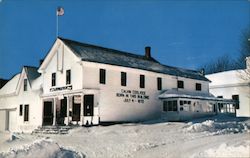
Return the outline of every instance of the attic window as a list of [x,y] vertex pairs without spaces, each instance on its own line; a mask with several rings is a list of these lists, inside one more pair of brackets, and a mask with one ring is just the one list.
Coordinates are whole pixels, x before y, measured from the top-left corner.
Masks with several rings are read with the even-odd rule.
[[182,88],[183,90],[184,86],[184,81],[178,80],[177,82],[177,86],[178,88]]
[[27,91],[27,79],[24,79],[24,91]]
[[51,80],[52,84],[51,82],[52,86],[56,86],[56,73],[52,73],[52,82]]
[[67,86],[69,84],[71,84],[71,70],[67,70],[66,73],[66,82]]

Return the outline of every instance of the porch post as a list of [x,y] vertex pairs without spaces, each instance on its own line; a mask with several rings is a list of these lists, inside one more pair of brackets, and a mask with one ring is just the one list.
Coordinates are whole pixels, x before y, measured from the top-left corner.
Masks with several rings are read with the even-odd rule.
[[70,96],[67,96],[67,115],[66,113],[67,117],[66,125],[69,125],[69,109],[70,105],[69,107],[70,101],[69,102]]
[[83,125],[84,123],[83,110],[83,102],[84,96],[85,95],[81,94],[81,102],[80,107],[81,105],[80,110],[80,125]]
[[57,125],[56,124],[56,98],[53,98],[53,126]]

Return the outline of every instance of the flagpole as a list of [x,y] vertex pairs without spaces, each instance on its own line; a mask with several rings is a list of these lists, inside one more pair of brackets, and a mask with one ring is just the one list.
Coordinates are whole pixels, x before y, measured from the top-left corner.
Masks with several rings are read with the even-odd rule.
[[56,38],[58,38],[59,30],[59,23],[58,25],[59,21],[59,16],[65,15],[64,14],[64,9],[62,7],[58,7],[56,13]]
[[58,36],[58,13],[56,11],[56,39]]

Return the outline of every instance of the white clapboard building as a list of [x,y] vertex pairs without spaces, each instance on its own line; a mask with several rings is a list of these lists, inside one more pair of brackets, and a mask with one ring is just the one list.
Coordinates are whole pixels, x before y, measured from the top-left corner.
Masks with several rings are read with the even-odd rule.
[[[239,101],[239,102],[236,106],[236,116],[243,117],[250,117],[250,57],[246,57],[246,69],[234,70],[216,73],[208,75],[205,76],[212,81],[211,85],[210,86],[210,92],[216,96],[220,98],[234,99]],[[221,109],[225,111],[232,105],[225,104],[221,104],[220,110]]]
[[13,77],[0,91],[0,130],[21,131],[31,131],[39,126],[64,125],[94,125],[103,123],[118,122],[135,122],[159,118],[164,115],[170,120],[183,120],[205,115],[217,113],[217,102],[224,102],[232,103],[232,100],[218,99],[213,96],[209,93],[209,81],[201,72],[167,66],[160,63],[151,57],[150,47],[145,47],[145,55],[137,55],[112,49],[81,43],[74,41],[61,38],[57,38],[55,42],[39,68],[29,67],[24,67],[21,72]]

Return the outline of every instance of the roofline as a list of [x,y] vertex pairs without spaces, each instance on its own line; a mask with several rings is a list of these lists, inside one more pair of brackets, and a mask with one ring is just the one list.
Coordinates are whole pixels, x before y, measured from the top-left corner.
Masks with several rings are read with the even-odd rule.
[[[115,49],[105,47],[92,44],[87,43],[83,43],[78,41],[73,40],[60,37],[57,38],[59,39],[63,42],[65,43],[64,40],[74,42],[78,44],[83,45],[87,47],[94,47],[100,49],[102,49],[106,51],[113,52],[121,54],[128,54],[135,57],[139,57],[145,60],[149,60],[143,55],[141,55],[134,53],[132,53],[128,52]],[[151,60],[155,62],[159,63],[161,63],[152,57],[150,57],[150,61]]]
[[[76,41],[68,39],[62,38],[63,37],[58,37],[73,53],[83,61],[99,63],[111,65],[119,66],[141,70],[152,72],[153,72],[170,75],[174,76],[181,77],[198,80],[203,81],[212,82],[209,79],[204,76],[203,75],[204,79],[200,79],[189,77],[177,75],[175,75],[167,73],[163,73],[159,71],[150,70],[146,70],[146,69],[129,66],[126,66],[117,64],[113,64],[102,62],[100,62],[92,60],[86,60],[80,57],[78,53],[69,46],[67,45],[67,41],[74,42],[80,45],[83,45],[87,47],[94,47],[100,49],[104,49],[106,51],[114,51],[115,53],[124,54],[128,54],[132,56],[142,58],[140,59],[147,60],[149,59],[146,59],[145,56],[131,53],[114,49],[107,48],[100,46],[93,45],[91,44],[83,43]],[[186,69],[172,66],[165,65],[160,63],[160,62],[155,59],[151,57],[149,61],[155,62],[165,67],[167,67],[175,69],[181,69],[187,71],[189,71],[195,73],[199,73],[199,71],[195,70]],[[202,76],[201,73],[200,75]]]

